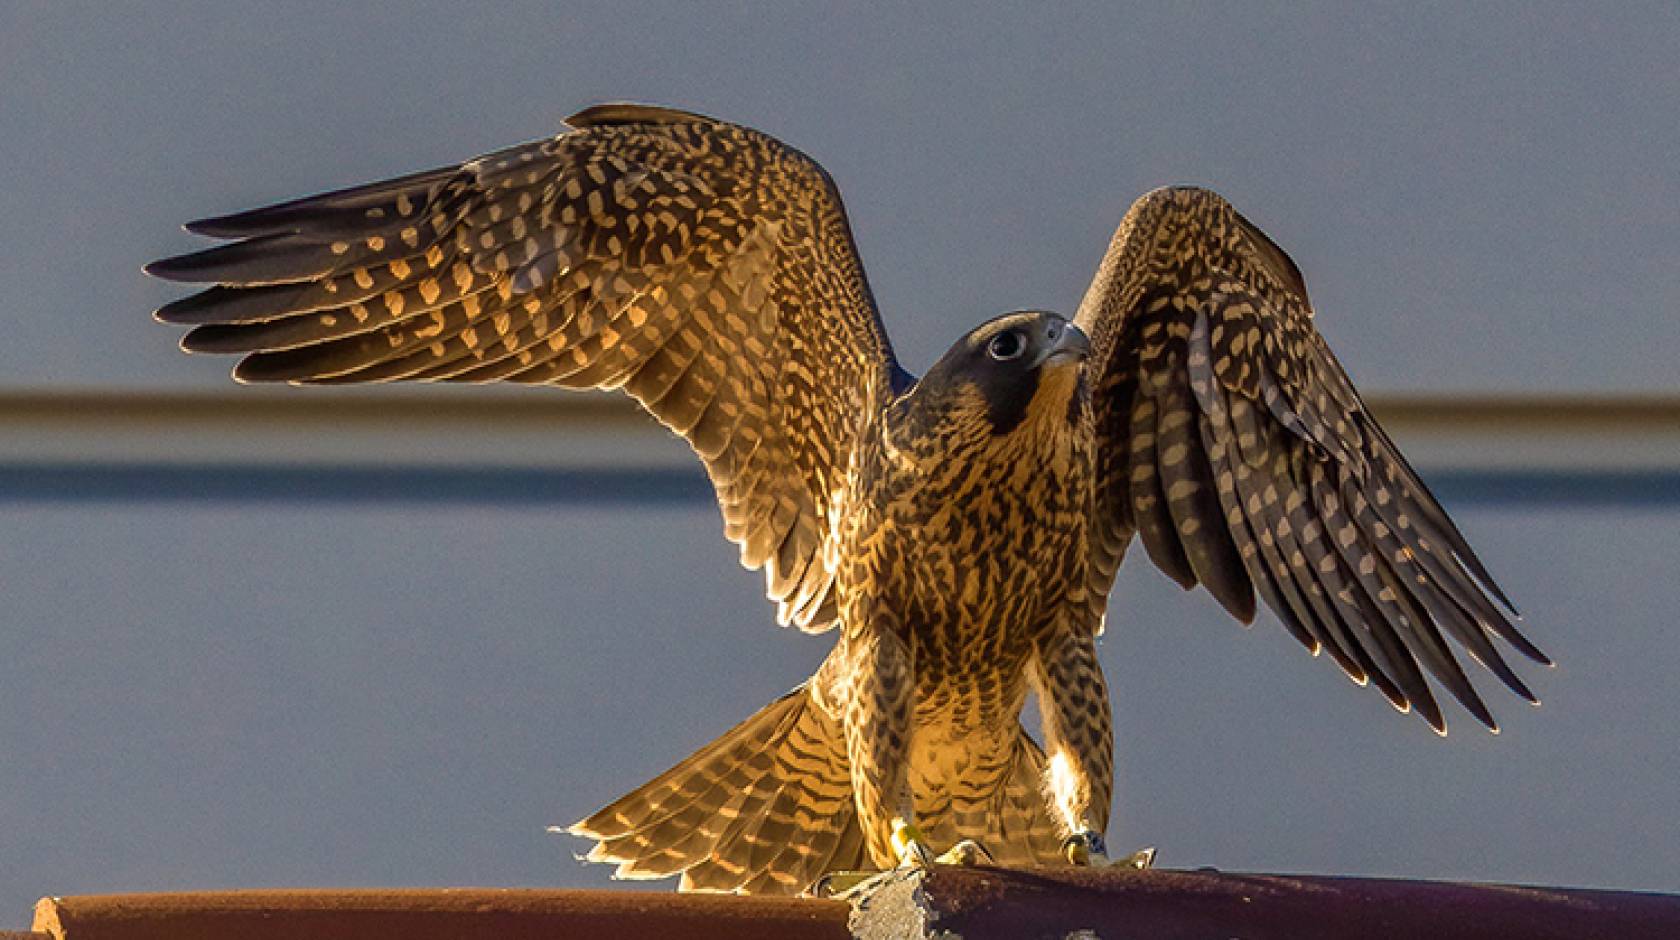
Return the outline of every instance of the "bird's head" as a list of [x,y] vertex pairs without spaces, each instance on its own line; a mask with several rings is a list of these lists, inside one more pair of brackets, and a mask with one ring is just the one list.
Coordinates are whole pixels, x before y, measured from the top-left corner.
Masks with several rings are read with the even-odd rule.
[[1089,339],[1077,326],[1057,314],[1039,311],[1021,311],[1003,315],[982,324],[957,341],[923,377],[909,396],[911,406],[923,417],[965,436],[1004,437],[1032,426],[1052,430],[1078,423],[1087,395],[1083,387],[1082,364],[1089,352]]

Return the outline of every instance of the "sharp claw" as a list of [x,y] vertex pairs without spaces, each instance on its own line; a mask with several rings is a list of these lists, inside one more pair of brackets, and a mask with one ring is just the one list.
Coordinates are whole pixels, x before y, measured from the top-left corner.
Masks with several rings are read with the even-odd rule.
[[986,865],[996,865],[995,858],[984,846],[972,839],[963,839],[955,844],[952,848],[939,855],[936,860],[939,864],[965,866]]
[[1106,863],[1106,845],[1101,835],[1093,830],[1084,830],[1068,837],[1064,842],[1062,848],[1063,854],[1071,864],[1078,866],[1100,865]]
[[900,821],[894,827],[891,844],[898,857],[897,867],[883,871],[835,871],[824,875],[808,891],[812,896],[846,899],[866,896],[879,886],[921,870],[925,871],[935,864],[969,866],[984,864],[996,864],[994,856],[982,845],[971,839],[961,840],[949,850],[935,857],[926,844],[924,835],[914,825]]
[[1115,860],[1108,859],[1106,846],[1100,834],[1089,829],[1069,837],[1063,844],[1062,849],[1064,856],[1072,865],[1094,867],[1112,867],[1142,870],[1153,867],[1156,849],[1152,846],[1141,849]]
[[1146,870],[1153,867],[1156,853],[1156,847],[1149,846],[1138,850],[1123,858],[1116,861],[1115,865],[1121,867],[1127,867],[1139,870]]
[[870,883],[882,877],[885,873],[877,871],[838,871],[826,874],[811,886],[808,893],[813,897],[846,899],[855,893],[859,893]]

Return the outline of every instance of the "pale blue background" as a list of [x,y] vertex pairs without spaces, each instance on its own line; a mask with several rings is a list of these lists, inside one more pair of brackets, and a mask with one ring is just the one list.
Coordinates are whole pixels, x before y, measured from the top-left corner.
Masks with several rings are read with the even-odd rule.
[[[1072,308],[1125,205],[1148,187],[1183,180],[1217,187],[1291,252],[1309,277],[1324,331],[1367,391],[1676,391],[1680,337],[1680,9],[1673,4],[1407,4],[1351,14],[1343,4],[1067,5],[658,4],[0,3],[0,387],[224,388],[226,362],[183,359],[146,311],[176,293],[135,273],[142,261],[198,244],[175,229],[182,220],[426,167],[550,132],[573,109],[619,97],[689,106],[773,131],[822,160],[842,185],[885,316],[907,364],[919,370],[967,325],[1018,305]],[[543,834],[641,781],[806,675],[826,643],[774,630],[757,575],[739,571],[705,500],[521,501],[464,487],[446,500],[368,502],[0,495],[0,927],[21,926],[39,894],[245,885],[602,884],[604,872],[571,861],[581,844]],[[1159,843],[1164,864],[1680,889],[1680,777],[1674,697],[1680,509],[1668,476],[1632,495],[1583,491],[1571,506],[1446,496],[1561,668],[1532,675],[1545,709],[1489,694],[1507,732],[1492,739],[1455,709],[1447,742],[1306,657],[1266,618],[1245,636],[1203,594],[1183,595],[1136,557],[1126,569],[1104,656],[1116,694],[1121,774],[1113,844]]]
[[810,152],[828,167],[844,191],[876,290],[907,362],[917,371],[971,324],[1022,304],[1071,309],[1129,200],[1154,186],[1184,181],[1217,187],[1288,249],[1307,273],[1327,331],[1367,386],[1385,389],[1643,388],[1674,385],[1680,332],[1680,120],[1680,5],[1398,3],[1374,12],[1345,4],[970,4],[523,2],[379,4],[226,2],[124,4],[6,1],[0,11],[0,272],[16,312],[0,353],[0,382],[170,385],[215,383],[219,365],[181,363],[156,328],[134,314],[174,295],[132,275],[142,261],[199,244],[174,226],[191,218],[450,162],[553,131],[564,116],[598,101],[625,98],[681,105],[757,125]]

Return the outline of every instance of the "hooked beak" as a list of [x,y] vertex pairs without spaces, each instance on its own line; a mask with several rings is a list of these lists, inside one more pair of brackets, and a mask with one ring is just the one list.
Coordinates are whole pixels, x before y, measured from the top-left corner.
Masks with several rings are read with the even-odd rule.
[[1064,320],[1054,321],[1047,327],[1045,339],[1049,340],[1034,367],[1048,364],[1053,365],[1069,362],[1083,361],[1090,354],[1090,342],[1086,334],[1072,322]]

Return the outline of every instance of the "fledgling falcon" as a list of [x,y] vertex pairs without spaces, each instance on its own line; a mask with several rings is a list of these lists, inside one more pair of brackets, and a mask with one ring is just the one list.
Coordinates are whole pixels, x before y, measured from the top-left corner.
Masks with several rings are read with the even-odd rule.
[[[236,379],[319,384],[411,380],[622,388],[699,453],[745,566],[764,569],[780,623],[837,634],[833,651],[811,679],[645,785],[571,828],[624,877],[682,876],[682,889],[798,893],[828,871],[894,864],[972,838],[1007,866],[1098,856],[1112,798],[1110,709],[1095,646],[1115,572],[1135,533],[1159,568],[1188,589],[1200,582],[1239,621],[1252,620],[1257,592],[1300,643],[1444,731],[1426,672],[1491,729],[1495,724],[1444,639],[1449,636],[1520,696],[1534,698],[1494,645],[1496,636],[1539,663],[1548,661],[1493,603],[1511,606],[1448,517],[1371,416],[1316,330],[1301,275],[1287,255],[1215,193],[1190,187],[1155,190],[1128,210],[1073,321],[1042,311],[1004,314],[967,333],[919,381],[898,365],[871,296],[835,185],[814,161],[764,134],[690,113],[617,103],[580,112],[562,134],[437,170],[187,225],[231,243],[147,266],[156,277],[214,285],[157,311],[159,320],[194,326],[181,343],[187,351],[243,354]],[[1019,723],[1029,688],[1042,701],[1043,750]]]

